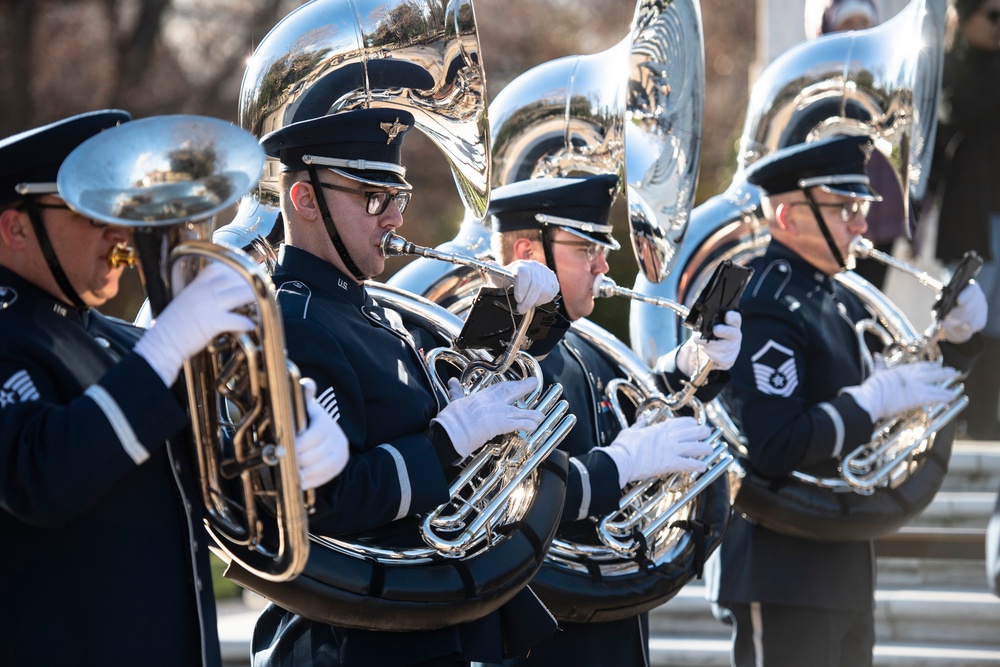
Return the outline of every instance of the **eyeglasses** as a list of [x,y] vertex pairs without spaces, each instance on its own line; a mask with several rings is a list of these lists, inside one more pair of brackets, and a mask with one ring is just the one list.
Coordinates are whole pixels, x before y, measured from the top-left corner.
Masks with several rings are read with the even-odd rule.
[[35,206],[40,209],[63,210],[67,210],[88,220],[92,227],[99,229],[102,229],[108,226],[106,223],[101,223],[85,216],[79,214],[66,204],[49,204],[36,202]]
[[376,216],[383,214],[387,209],[390,202],[394,202],[401,214],[405,211],[412,193],[408,191],[398,191],[394,193],[387,190],[381,190],[367,191],[359,189],[345,187],[327,183],[319,183],[323,188],[350,193],[366,197],[367,201],[366,210],[369,215]]
[[[867,216],[870,209],[871,202],[866,200],[852,200],[852,201],[833,203],[816,203],[817,207],[835,208],[839,209],[840,217],[843,222],[847,223],[853,220],[859,214]],[[790,206],[810,206],[810,202],[792,202]]]
[[563,240],[551,240],[551,243],[561,245],[579,248],[584,250],[587,260],[593,262],[600,257],[606,258],[610,249],[609,247],[593,242]]

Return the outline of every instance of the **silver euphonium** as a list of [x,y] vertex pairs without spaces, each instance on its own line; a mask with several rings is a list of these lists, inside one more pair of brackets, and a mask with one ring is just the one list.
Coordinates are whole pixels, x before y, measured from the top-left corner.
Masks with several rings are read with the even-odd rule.
[[[632,562],[642,550],[650,561],[656,562],[681,539],[684,531],[677,526],[691,516],[691,501],[727,472],[733,459],[719,429],[714,428],[707,441],[714,449],[703,460],[708,470],[699,474],[676,473],[632,483],[625,489],[617,510],[598,519],[597,530],[600,540],[610,551],[605,554],[589,546],[582,555],[579,545],[556,540],[550,550],[550,557],[570,561],[584,555],[589,559],[626,559]],[[617,343],[615,359],[620,365],[628,359],[630,380],[621,377],[608,382],[604,393],[622,430],[630,426],[621,398],[629,401],[636,419],[642,417],[646,424],[658,423],[687,410],[703,425],[707,422],[705,411],[695,393],[704,383],[715,364],[708,359],[680,390],[664,395],[640,360],[624,345]],[[668,308],[682,318],[688,317],[689,309],[669,299],[649,297],[618,286],[611,278],[603,277],[594,283],[594,296],[601,298],[620,297]],[[591,326],[580,330],[586,338],[606,348],[611,344],[607,339],[598,338]]]
[[184,376],[207,528],[225,555],[266,580],[283,581],[297,577],[307,560],[306,507],[295,460],[294,438],[304,420],[304,406],[297,368],[286,359],[282,324],[270,278],[242,252],[222,248],[208,241],[215,214],[232,205],[256,184],[265,158],[254,137],[224,121],[198,116],[163,116],[133,121],[101,133],[80,145],[64,162],[58,174],[59,191],[69,205],[84,216],[110,224],[131,227],[143,280],[156,314],[209,262],[221,262],[239,273],[257,294],[256,302],[244,310],[257,326],[248,333],[223,335],[184,364]]
[[[478,544],[491,542],[494,535],[503,534],[508,526],[519,522],[535,500],[533,491],[535,471],[560,443],[576,422],[575,416],[568,414],[568,403],[560,398],[563,387],[556,382],[543,392],[543,377],[537,360],[525,351],[532,344],[527,335],[535,311],[532,307],[522,318],[501,354],[492,360],[485,354],[456,349],[452,346],[435,348],[425,353],[425,363],[432,381],[440,395],[447,397],[448,393],[438,365],[443,363],[456,369],[467,396],[497,382],[535,377],[539,387],[519,403],[522,407],[542,411],[547,417],[533,432],[525,434],[509,433],[500,443],[482,448],[463,464],[463,470],[450,489],[451,500],[424,518],[422,528],[423,539],[443,555],[463,558]],[[381,250],[384,257],[413,255],[466,266],[508,285],[513,285],[514,275],[497,265],[440,252],[408,242],[402,237],[390,231],[382,235]]]
[[[695,208],[674,271],[657,285],[638,275],[635,290],[649,295],[670,297],[691,304],[718,265],[727,259],[744,265],[764,252],[770,238],[760,205],[760,190],[744,181],[744,169],[754,161],[780,148],[844,133],[867,133],[875,139],[875,158],[888,162],[897,178],[906,211],[924,198],[933,149],[944,46],[946,0],[912,0],[899,14],[880,26],[862,31],[830,34],[798,45],[772,61],[753,88],[740,144],[739,167],[730,188]],[[866,539],[893,531],[919,513],[931,500],[946,472],[953,436],[952,426],[945,426],[940,434],[925,429],[926,442],[900,459],[898,469],[910,469],[909,481],[898,479],[893,493],[879,493],[885,482],[899,474],[895,465],[885,464],[893,473],[871,472],[866,453],[858,452],[857,491],[845,477],[822,480],[796,472],[779,492],[765,488],[769,482],[748,474],[742,481],[735,507],[773,529],[816,539]],[[683,327],[660,309],[641,304],[631,310],[632,345],[644,360],[652,361],[684,340]],[[871,310],[900,349],[922,338],[899,308],[866,281],[849,271],[834,276]],[[704,407],[737,452],[743,436],[717,400]],[[935,343],[923,355],[934,358]],[[937,418],[930,425],[942,428]]]

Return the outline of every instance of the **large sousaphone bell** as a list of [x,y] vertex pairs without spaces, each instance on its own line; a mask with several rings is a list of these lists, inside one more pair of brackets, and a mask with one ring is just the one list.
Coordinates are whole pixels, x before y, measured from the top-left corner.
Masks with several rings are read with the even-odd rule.
[[242,252],[222,248],[208,241],[215,215],[231,206],[256,184],[265,158],[254,136],[222,120],[197,116],[163,116],[134,121],[101,133],[80,145],[63,163],[58,176],[60,194],[73,209],[91,219],[131,228],[144,283],[155,315],[209,262],[221,262],[239,273],[253,287],[258,299],[245,313],[256,323],[253,332],[222,336],[183,365],[207,528],[227,558],[268,580],[283,581],[296,577],[305,565],[309,549],[306,531],[306,508],[295,461],[294,439],[305,417],[297,369],[286,360],[283,329],[270,278]]
[[[481,59],[477,26],[471,0],[312,0],[286,15],[263,39],[248,62],[240,91],[239,124],[258,138],[290,124],[346,110],[362,108],[388,108],[408,111],[415,117],[415,129],[426,135],[443,153],[450,166],[465,208],[480,220],[485,214],[489,198],[490,167],[485,76]],[[268,157],[259,187],[242,202],[235,221],[218,231],[216,240],[240,247],[276,233],[279,163]]]
[[[563,58],[540,65],[514,79],[490,104],[494,184],[500,185],[536,177],[618,172],[625,186],[632,243],[641,271],[655,281],[667,275],[684,238],[699,165],[704,84],[704,56],[700,10],[696,1],[638,2],[629,36],[611,49],[597,54]],[[701,559],[718,546],[729,517],[729,490],[723,473],[731,459],[723,452],[695,492],[696,479],[678,485],[660,484],[657,498],[636,508],[626,507],[605,526],[628,516],[630,535],[615,537],[611,546],[602,542],[595,531],[592,543],[556,538],[532,586],[557,618],[579,622],[612,620],[632,616],[666,601],[697,573]],[[422,294],[456,312],[463,312],[481,281],[469,270],[418,259],[389,281]],[[606,331],[591,322],[580,321],[573,328],[607,356],[641,400],[658,394],[649,366]],[[489,229],[478,220],[466,219],[456,239],[439,247],[441,251],[477,257],[489,255]],[[666,515],[665,528],[645,531]]]
[[[746,183],[742,173],[748,165],[777,149],[838,134],[868,134],[875,139],[876,149],[897,177],[905,210],[918,206],[925,195],[934,142],[945,33],[946,0],[913,0],[896,16],[880,26],[862,31],[831,34],[796,46],[771,63],[754,86],[740,143],[739,168],[729,189],[695,208],[675,271],[658,285],[638,275],[635,290],[691,304],[721,261],[745,263],[762,254],[771,237],[762,218],[759,189]],[[844,479],[818,479],[796,473],[781,481],[765,480],[747,469],[735,506],[772,529],[815,539],[866,539],[894,531],[918,514],[932,500],[946,473],[954,433],[952,423],[936,433],[927,429],[907,438],[924,444],[897,460],[891,457],[878,463],[888,470],[873,474],[880,479],[879,487],[856,490]],[[921,349],[921,358],[939,358],[940,353],[888,298],[853,272],[842,272],[834,277],[866,304],[888,336],[899,348]],[[640,304],[631,311],[632,346],[644,360],[653,360],[682,341],[685,332],[659,309]],[[717,401],[707,408],[738,452],[742,435]],[[955,414],[950,404],[942,412]]]

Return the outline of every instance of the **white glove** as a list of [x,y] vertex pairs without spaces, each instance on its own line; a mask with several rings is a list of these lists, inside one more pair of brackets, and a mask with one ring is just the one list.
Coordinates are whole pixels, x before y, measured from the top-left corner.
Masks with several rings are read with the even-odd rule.
[[922,361],[876,371],[860,385],[848,387],[840,390],[853,396],[858,405],[868,413],[873,422],[912,409],[947,401],[950,397],[950,392],[936,385],[956,375],[956,371],[949,367],[942,367],[938,362]]
[[515,275],[514,294],[518,313],[525,314],[531,308],[551,302],[559,292],[558,278],[548,267],[536,261],[530,260],[518,260],[513,262],[505,268]]
[[301,486],[304,491],[317,488],[330,481],[342,471],[348,462],[349,454],[349,446],[346,436],[340,427],[315,399],[316,391],[316,383],[310,378],[306,378],[301,381],[304,390],[307,414],[309,422],[307,427],[295,437],[296,458]]
[[488,441],[499,435],[521,430],[532,432],[545,418],[544,412],[522,408],[512,404],[538,388],[537,378],[530,378],[514,382],[500,382],[489,386],[467,397],[459,381],[453,378],[448,383],[450,402],[432,421],[440,424],[448,434],[457,453],[464,459]]
[[729,370],[734,364],[739,354],[742,337],[741,328],[742,318],[739,312],[730,310],[725,313],[724,324],[715,325],[712,332],[718,339],[709,341],[702,338],[699,332],[695,334],[682,344],[676,355],[676,364],[678,369],[690,378],[704,365],[706,357],[714,362],[717,370]]
[[200,351],[217,336],[225,332],[245,332],[254,328],[254,324],[249,318],[229,311],[255,301],[255,295],[249,284],[233,270],[222,264],[214,263],[206,267],[160,314],[135,346],[135,352],[144,358],[167,386],[171,386],[177,378],[183,362]]
[[958,295],[955,307],[947,314],[941,324],[941,329],[947,341],[954,343],[963,343],[967,341],[976,333],[982,330],[986,324],[988,309],[986,297],[981,287],[975,281],[971,281]]
[[678,472],[701,472],[707,470],[707,465],[697,458],[710,455],[714,448],[704,441],[711,436],[711,430],[708,426],[699,424],[693,417],[674,417],[647,427],[641,420],[619,433],[611,445],[600,449],[613,459],[619,473],[619,484],[623,489],[627,483]]

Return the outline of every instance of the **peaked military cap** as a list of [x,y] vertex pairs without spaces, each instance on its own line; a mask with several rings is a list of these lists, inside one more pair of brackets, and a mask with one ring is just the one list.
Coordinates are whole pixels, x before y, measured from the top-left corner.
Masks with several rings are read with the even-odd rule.
[[493,230],[499,232],[541,228],[546,225],[557,226],[588,240],[612,249],[618,249],[621,245],[612,237],[612,226],[609,222],[611,206],[618,187],[618,177],[614,173],[581,177],[537,178],[505,185],[492,190],[489,212],[492,216]]
[[404,111],[388,109],[359,109],[340,112],[290,124],[261,138],[261,145],[268,156],[280,160],[283,171],[296,171],[305,169],[311,165],[325,167],[345,177],[368,184],[408,190],[413,187],[405,180],[406,169],[401,164],[401,149],[403,137],[414,125],[413,115]]
[[873,140],[866,136],[839,136],[827,139],[795,145],[778,150],[750,165],[745,174],[747,181],[762,188],[769,195],[779,194],[797,189],[816,187],[833,194],[872,201],[880,201],[881,197],[871,186],[866,167],[874,147]]
[[78,115],[14,135],[0,141],[0,205],[11,204],[27,194],[54,194],[58,192],[56,184],[59,168],[66,157],[81,143],[103,130],[128,121],[131,117],[127,112],[118,110],[103,110]]

